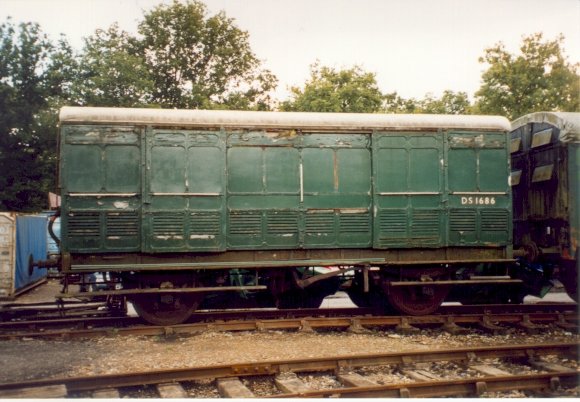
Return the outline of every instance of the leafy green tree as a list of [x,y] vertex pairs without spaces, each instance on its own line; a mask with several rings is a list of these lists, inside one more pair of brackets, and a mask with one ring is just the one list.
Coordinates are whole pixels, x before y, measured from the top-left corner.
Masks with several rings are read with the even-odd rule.
[[[56,128],[54,122],[56,115],[51,107],[53,100],[59,98],[70,79],[66,69],[60,70],[67,53],[67,43],[62,39],[55,47],[36,23],[22,23],[16,26],[10,18],[0,26],[0,173],[0,210],[17,211],[32,211],[46,208],[48,191],[54,189]],[[52,124],[46,125],[47,120]]]
[[332,68],[321,66],[317,62],[311,66],[311,77],[305,84],[304,88],[291,87],[291,100],[283,102],[280,106],[281,110],[288,111],[331,112],[347,112],[360,113],[364,112],[373,113],[381,110],[383,96],[378,87],[374,73],[365,72],[358,66],[348,69],[336,70]]
[[402,113],[407,114],[418,113],[419,107],[419,103],[416,99],[412,98],[407,99],[400,96],[397,92],[393,92],[385,95],[384,96],[382,111],[386,113]]
[[163,107],[186,108],[219,108],[268,109],[271,101],[269,93],[276,85],[277,81],[274,75],[261,67],[261,63],[251,50],[248,33],[240,29],[222,12],[208,17],[206,6],[197,0],[189,0],[185,2],[174,1],[169,5],[160,5],[146,14],[138,29],[140,36],[137,40],[140,51],[154,84],[153,101]]
[[150,104],[153,98],[154,84],[152,75],[141,52],[139,43],[127,33],[120,30],[117,24],[113,24],[107,31],[99,29],[91,36],[85,39],[84,49],[78,63],[78,75],[72,90],[75,103],[81,105],[119,107],[138,107]]
[[384,95],[383,111],[387,113],[434,114],[470,114],[472,109],[467,93],[463,92],[454,92],[446,89],[440,99],[428,92],[423,99],[410,98],[406,99],[400,96],[396,92]]
[[271,72],[261,67],[261,63],[251,50],[248,33],[238,28],[223,12],[208,17],[206,5],[196,0],[182,2],[174,0],[171,4],[162,4],[147,12],[138,27],[138,35],[133,35],[123,31],[115,24],[105,30],[100,29],[87,39],[80,60],[80,74],[73,91],[78,104],[98,106],[151,106],[171,108],[269,109],[272,102],[270,91],[276,87],[277,79]]
[[447,89],[440,98],[435,98],[431,93],[426,94],[425,98],[419,101],[417,111],[418,113],[433,114],[469,114],[471,111],[471,105],[467,93],[463,92],[454,92]]
[[419,113],[434,114],[471,114],[471,104],[466,92],[455,92],[446,90],[440,98],[436,98],[431,94],[425,95],[425,98],[419,101]]
[[553,40],[544,40],[541,32],[524,37],[520,50],[520,54],[511,54],[505,48],[504,44],[500,42],[494,46],[485,50],[484,56],[480,58],[480,63],[485,63],[489,66],[482,76],[482,85],[476,93],[477,111],[481,113],[502,115],[512,119],[535,111],[580,111],[580,77],[578,73],[579,64],[570,64],[564,54],[562,46],[564,39],[562,35]]

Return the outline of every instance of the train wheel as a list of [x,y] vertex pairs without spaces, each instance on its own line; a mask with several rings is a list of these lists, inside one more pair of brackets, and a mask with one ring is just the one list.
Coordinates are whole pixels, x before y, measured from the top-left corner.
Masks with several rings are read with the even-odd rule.
[[131,301],[135,309],[139,316],[151,324],[164,326],[167,325],[175,325],[185,322],[197,308],[200,302],[199,297],[190,295],[176,294],[163,294],[161,295],[153,294],[134,296]]
[[431,286],[427,285],[411,286],[388,286],[386,294],[388,302],[393,308],[402,313],[409,315],[427,315],[436,311],[444,301],[450,290],[449,286]]

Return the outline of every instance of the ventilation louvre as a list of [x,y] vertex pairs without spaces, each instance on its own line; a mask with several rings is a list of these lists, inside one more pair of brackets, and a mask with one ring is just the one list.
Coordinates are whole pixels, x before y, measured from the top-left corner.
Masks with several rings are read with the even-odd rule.
[[314,213],[312,214],[307,214],[305,217],[305,222],[306,234],[334,234],[334,213]]
[[184,234],[184,215],[180,213],[173,213],[170,212],[166,213],[158,213],[153,216],[153,236],[157,238],[183,236]]
[[407,230],[407,222],[406,211],[402,210],[384,210],[380,212],[379,221],[381,237],[405,237]]
[[293,234],[298,234],[298,225],[299,217],[298,212],[292,211],[276,211],[274,212],[268,212],[266,216],[267,233],[272,235]]
[[100,237],[100,212],[71,212],[68,217],[68,237]]
[[449,225],[451,231],[458,232],[475,232],[476,230],[477,213],[476,210],[468,209],[451,209],[450,212],[450,221]]
[[139,214],[135,211],[130,212],[124,212],[120,213],[114,212],[110,212],[106,214],[106,233],[108,237],[133,237],[139,235]]
[[364,214],[342,214],[340,217],[340,234],[349,233],[369,233],[371,229],[371,222],[369,212]]
[[481,230],[489,232],[506,232],[509,226],[508,221],[509,216],[508,211],[504,210],[488,210],[481,210]]
[[197,212],[190,214],[189,226],[190,230],[190,235],[207,235],[218,236],[220,233],[220,214],[212,212]]
[[260,213],[248,212],[231,212],[229,216],[229,234],[234,235],[256,235],[261,236],[262,228],[262,218]]
[[414,210],[412,215],[411,234],[412,238],[431,238],[435,240],[439,238],[439,210]]

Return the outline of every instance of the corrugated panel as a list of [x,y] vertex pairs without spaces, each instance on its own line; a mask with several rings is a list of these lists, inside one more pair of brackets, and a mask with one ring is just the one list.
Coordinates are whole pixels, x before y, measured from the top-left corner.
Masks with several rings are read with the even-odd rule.
[[333,212],[329,213],[316,213],[306,214],[305,221],[306,235],[313,235],[315,236],[321,234],[334,234],[334,213]]
[[347,248],[364,247],[369,247],[372,243],[372,219],[369,211],[361,212],[346,211],[342,210],[338,216],[339,222],[339,232],[338,234],[339,246]]
[[339,229],[341,234],[354,233],[369,233],[371,229],[371,221],[369,212],[364,214],[340,214]]
[[222,227],[221,214],[216,211],[198,211],[189,213],[189,219],[187,231],[188,241],[187,243],[190,249],[193,249],[203,251],[219,251],[224,249],[224,238],[222,235]]
[[415,209],[412,214],[411,233],[411,237],[415,239],[422,238],[429,239],[433,242],[438,242],[439,238],[439,210],[423,210]]
[[298,212],[290,211],[268,211],[266,214],[266,225],[268,234],[278,235],[297,234],[298,232],[298,223],[299,217]]
[[473,245],[477,244],[480,234],[477,230],[477,215],[478,213],[476,209],[456,208],[458,209],[450,209],[449,214],[449,231],[448,244],[451,245],[467,245],[465,244]]
[[321,211],[310,211],[304,215],[304,222],[305,230],[304,243],[306,248],[329,247],[336,247],[338,242],[338,238],[335,224],[336,218],[334,211],[325,212]]
[[404,246],[408,243],[407,228],[407,210],[380,210],[378,218],[379,231],[377,243],[378,247],[400,246]]
[[477,214],[475,210],[471,209],[451,209],[450,211],[449,226],[451,231],[458,232],[475,232],[476,228]]
[[262,220],[261,213],[257,212],[234,212],[232,211],[229,216],[229,227],[228,227],[230,235],[252,235],[261,236],[262,230]]
[[133,237],[139,235],[139,214],[135,211],[131,212],[108,212],[106,215],[106,233],[107,237]]
[[68,214],[68,228],[67,233],[69,238],[80,237],[100,237],[100,212],[85,212],[75,211]]
[[196,212],[190,214],[190,219],[189,223],[190,229],[190,238],[194,238],[196,236],[202,236],[206,235],[219,236],[220,234],[220,214],[213,212]]
[[163,240],[168,239],[184,239],[184,214],[171,212],[163,213],[158,212],[153,217],[153,221],[152,230],[154,238]]
[[491,232],[506,232],[509,227],[509,215],[508,211],[504,210],[488,209],[490,210],[481,210],[481,230]]
[[381,210],[379,218],[379,222],[381,237],[402,237],[406,236],[407,228],[407,216],[405,210]]
[[136,251],[140,250],[140,233],[141,229],[140,220],[140,214],[136,211],[127,211],[123,212],[105,212],[105,248],[109,250],[119,250]]

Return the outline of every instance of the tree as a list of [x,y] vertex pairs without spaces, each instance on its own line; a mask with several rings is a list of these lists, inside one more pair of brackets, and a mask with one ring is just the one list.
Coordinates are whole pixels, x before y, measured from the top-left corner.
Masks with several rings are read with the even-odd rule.
[[383,111],[387,113],[434,114],[470,114],[472,108],[467,93],[463,92],[454,92],[447,89],[440,98],[436,98],[433,94],[427,93],[423,99],[410,98],[406,99],[400,96],[395,92],[384,95]]
[[77,104],[81,105],[119,107],[138,107],[150,104],[153,98],[154,84],[152,75],[139,48],[140,46],[135,39],[125,32],[120,30],[117,24],[113,24],[107,31],[99,29],[91,36],[85,39],[84,49],[79,61],[78,74],[73,90],[73,95]]
[[119,29],[115,23],[106,30],[99,29],[87,39],[80,60],[79,78],[74,86],[74,95],[78,104],[95,106],[156,107],[193,109],[197,108],[248,109],[268,110],[271,104],[270,91],[276,87],[277,79],[271,72],[261,67],[261,63],[251,50],[248,33],[235,26],[233,19],[227,18],[223,12],[208,17],[206,6],[197,0],[182,2],[174,0],[172,4],[158,6],[145,14],[138,27],[138,35],[133,35]]
[[267,70],[261,68],[261,64],[250,48],[248,33],[235,26],[233,19],[229,18],[222,12],[210,17],[204,4],[195,0],[190,0],[183,3],[176,0],[170,5],[160,5],[146,14],[138,29],[141,38],[137,39],[141,54],[154,82],[153,102],[165,107],[180,108],[195,108],[230,107],[241,108],[268,109],[270,101],[269,93],[276,85],[277,80],[274,75]]
[[419,103],[416,99],[412,98],[406,99],[400,96],[397,92],[395,92],[384,95],[384,100],[383,102],[382,111],[386,113],[403,113],[408,114],[417,113],[419,109]]
[[285,111],[332,112],[350,112],[357,113],[366,112],[371,113],[381,111],[383,96],[378,87],[374,73],[365,72],[358,66],[349,69],[337,70],[314,63],[311,67],[310,79],[306,83],[303,89],[296,87],[291,87],[291,95],[292,99],[281,104],[281,109]]
[[493,47],[486,49],[484,56],[480,58],[480,63],[487,63],[489,67],[482,75],[482,85],[476,93],[478,113],[497,114],[505,116],[512,120],[528,113],[539,111],[580,111],[580,77],[578,73],[579,64],[570,64],[564,54],[562,47],[564,38],[561,34],[554,40],[548,40],[544,41],[541,32],[523,38],[519,56],[509,53],[505,48],[504,44],[500,42]]
[[46,125],[46,120],[54,121],[57,114],[47,115],[53,100],[58,98],[69,79],[67,69],[61,69],[61,63],[66,57],[68,45],[63,39],[55,46],[48,39],[37,24],[23,22],[16,27],[9,18],[5,23],[0,25],[0,111],[0,186],[0,210],[17,211],[30,211],[39,210],[46,207],[48,191],[54,189],[55,167],[56,124]]
[[418,102],[417,113],[433,114],[470,114],[471,105],[467,93],[463,92],[454,92],[446,89],[440,99],[429,93],[424,96],[426,97]]

